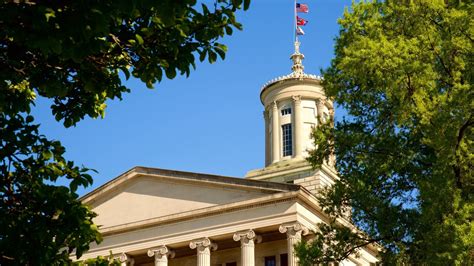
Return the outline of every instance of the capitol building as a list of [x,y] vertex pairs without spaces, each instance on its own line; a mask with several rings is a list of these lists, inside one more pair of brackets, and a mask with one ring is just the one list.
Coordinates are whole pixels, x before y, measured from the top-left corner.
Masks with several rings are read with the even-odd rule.
[[[319,169],[313,169],[305,159],[308,149],[314,149],[310,135],[313,128],[318,128],[318,121],[325,121],[334,115],[333,103],[326,98],[320,77],[304,73],[302,62],[304,57],[296,42],[292,62],[292,73],[272,80],[265,84],[260,93],[264,116],[265,130],[265,168],[249,171],[244,178],[143,167],[135,167],[82,197],[82,201],[98,214],[95,220],[103,236],[103,242],[98,245],[92,244],[90,250],[82,256],[81,260],[112,254],[124,265],[193,266],[298,266],[298,260],[294,253],[294,245],[303,239],[310,240],[319,223],[327,223],[329,219],[322,210],[315,196],[322,187],[329,186],[338,178],[333,157]],[[378,260],[376,247],[367,245],[338,265],[374,265]],[[348,220],[339,220],[343,225],[353,227]]]

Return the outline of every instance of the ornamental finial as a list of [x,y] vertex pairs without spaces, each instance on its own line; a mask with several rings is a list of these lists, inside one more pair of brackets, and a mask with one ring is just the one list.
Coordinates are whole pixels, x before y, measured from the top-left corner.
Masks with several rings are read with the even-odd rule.
[[293,63],[292,70],[294,74],[298,76],[303,75],[304,65],[303,67],[302,60],[304,59],[304,55],[300,53],[300,43],[297,39],[294,44],[295,46],[295,50],[294,54],[292,54],[290,58],[292,59]]

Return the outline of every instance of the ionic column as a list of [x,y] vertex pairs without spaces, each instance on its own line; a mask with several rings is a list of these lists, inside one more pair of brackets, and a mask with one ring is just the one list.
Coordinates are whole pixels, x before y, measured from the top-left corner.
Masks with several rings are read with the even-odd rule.
[[114,260],[118,260],[119,261],[121,266],[128,266],[126,265],[133,266],[134,264],[134,259],[126,254],[127,253],[122,253],[114,256],[113,257]]
[[217,249],[217,244],[210,242],[212,241],[208,238],[203,238],[191,241],[189,245],[191,249],[196,249],[197,251],[197,266],[210,266],[210,253],[212,249],[213,251]]
[[154,264],[156,266],[167,266],[168,264],[168,260],[169,258],[173,258],[175,254],[173,251],[169,250],[166,246],[163,245],[156,248],[150,249],[146,252],[149,257],[155,257]]
[[279,118],[278,107],[276,102],[273,102],[272,111],[272,163],[279,161],[280,154],[280,150],[279,125]]
[[293,124],[294,132],[294,139],[295,147],[294,145],[295,152],[294,157],[297,158],[301,158],[302,156],[303,144],[302,146],[303,139],[302,135],[303,131],[302,112],[301,101],[301,97],[299,96],[293,96],[292,99],[293,99],[294,111],[294,120]]
[[287,237],[287,242],[288,262],[288,266],[297,266],[298,264],[298,259],[295,254],[294,248],[295,244],[299,243],[301,240],[301,236],[304,235],[308,234],[308,229],[297,222],[292,223],[284,224],[279,227],[279,231],[282,233],[286,233]]
[[261,242],[261,237],[256,235],[256,233],[252,230],[247,230],[245,231],[238,232],[233,235],[234,242],[235,241],[240,241],[241,243],[241,266],[254,266],[255,264],[255,255],[254,251],[255,247],[255,243],[257,243]]
[[263,112],[265,127],[265,166],[268,166],[271,162],[270,154],[270,150],[269,127],[269,115],[267,110],[264,110]]
[[325,101],[322,99],[318,99],[316,103],[317,107],[317,112],[318,118],[319,120],[317,121],[326,122],[322,120],[325,118],[324,117],[323,113],[324,109]]

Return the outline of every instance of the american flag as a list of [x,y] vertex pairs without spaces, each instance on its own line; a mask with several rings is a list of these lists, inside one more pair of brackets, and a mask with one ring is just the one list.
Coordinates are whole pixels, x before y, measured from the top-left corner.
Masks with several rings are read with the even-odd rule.
[[297,3],[296,4],[296,11],[300,13],[308,13],[309,11],[308,5],[307,4]]

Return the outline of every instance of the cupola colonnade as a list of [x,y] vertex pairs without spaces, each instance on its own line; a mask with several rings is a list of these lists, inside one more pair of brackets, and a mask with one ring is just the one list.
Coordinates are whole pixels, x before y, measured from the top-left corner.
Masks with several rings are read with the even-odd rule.
[[318,125],[319,121],[325,121],[334,114],[331,101],[318,97],[321,94],[309,95],[307,92],[302,95],[297,93],[292,93],[283,97],[279,97],[268,103],[265,107],[264,115],[265,123],[265,166],[282,161],[293,159],[303,159],[307,155],[307,150],[313,148],[311,136],[311,131]]

